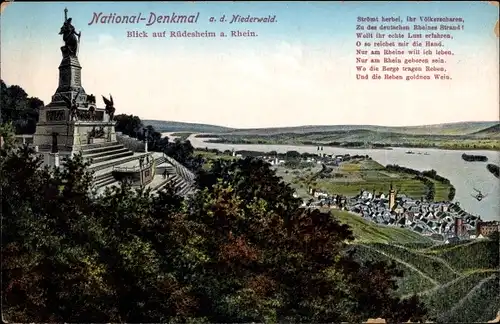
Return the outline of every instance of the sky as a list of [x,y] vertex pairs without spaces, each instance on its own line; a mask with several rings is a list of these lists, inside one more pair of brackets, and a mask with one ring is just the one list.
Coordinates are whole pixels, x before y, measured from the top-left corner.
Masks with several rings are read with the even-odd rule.
[[[63,22],[65,6],[76,29],[82,33],[78,58],[82,67],[82,84],[86,92],[97,96],[112,94],[117,112],[137,115],[141,118],[212,124],[239,128],[353,124],[364,125],[410,126],[465,121],[491,121],[499,119],[499,40],[492,30],[498,18],[498,8],[481,1],[439,2],[435,1],[407,2],[227,2],[39,2],[27,3],[15,2],[7,7],[1,15],[1,77],[7,85],[20,85],[31,96],[38,97],[48,104],[58,85],[58,68],[61,58],[62,37],[58,33]],[[445,67],[452,80],[356,80],[356,33],[357,17],[403,17],[409,16],[463,17],[465,30],[452,33],[453,39],[447,40],[445,48],[456,54],[448,58]],[[205,32],[254,31],[257,37],[173,38],[152,38],[152,32],[185,31]],[[94,13],[130,15],[142,14],[147,19],[138,24],[90,24]],[[157,24],[145,26],[152,12],[157,15],[186,14],[200,14],[197,24]],[[249,23],[231,24],[219,21],[224,14],[227,20],[236,14],[241,16],[276,17],[275,23]],[[149,38],[127,38],[127,31],[147,31]],[[209,22],[213,16],[218,22]],[[405,54],[398,58],[410,58]]]

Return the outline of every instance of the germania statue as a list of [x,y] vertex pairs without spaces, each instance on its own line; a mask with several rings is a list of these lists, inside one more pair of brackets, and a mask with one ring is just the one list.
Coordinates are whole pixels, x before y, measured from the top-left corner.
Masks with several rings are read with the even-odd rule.
[[64,56],[68,55],[73,56],[78,56],[78,50],[81,34],[82,33],[77,33],[75,28],[72,24],[72,18],[67,18],[67,13],[68,11],[66,7],[64,11],[65,19],[63,25],[60,30],[59,35],[63,35],[63,40],[66,45],[61,48]]

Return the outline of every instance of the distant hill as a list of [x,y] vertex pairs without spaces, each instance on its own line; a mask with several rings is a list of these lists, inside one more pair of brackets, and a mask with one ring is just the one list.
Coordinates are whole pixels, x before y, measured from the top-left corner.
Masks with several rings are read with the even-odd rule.
[[154,127],[156,131],[161,132],[181,132],[204,133],[219,133],[230,132],[235,129],[220,126],[205,124],[190,123],[171,121],[147,120],[143,120],[143,125],[150,125]]
[[291,127],[256,128],[240,129],[207,124],[203,124],[171,121],[149,120],[143,120],[144,124],[153,126],[158,132],[181,132],[204,133],[221,133],[239,135],[271,135],[287,133],[303,134],[306,133],[333,133],[337,132],[341,133],[350,132],[369,131],[382,133],[386,133],[414,135],[480,135],[498,132],[500,125],[496,121],[470,122],[463,122],[404,127],[400,127],[369,125],[310,125]]
[[306,126],[287,127],[267,128],[237,129],[230,131],[231,134],[246,135],[271,135],[283,133],[296,133],[301,134],[305,133],[334,132],[344,132],[366,130],[376,132],[393,133],[417,135],[469,135],[481,131],[498,124],[498,122],[492,121],[478,122],[463,122],[404,127],[381,126],[373,125],[328,125]]

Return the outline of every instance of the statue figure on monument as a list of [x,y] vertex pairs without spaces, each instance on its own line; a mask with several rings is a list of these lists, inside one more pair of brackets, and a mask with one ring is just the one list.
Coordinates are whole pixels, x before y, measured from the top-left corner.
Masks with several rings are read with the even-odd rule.
[[93,121],[96,119],[95,112],[95,108],[93,105],[89,107],[89,119]]
[[77,56],[81,33],[77,33],[75,28],[72,24],[72,18],[67,18],[67,14],[68,10],[66,9],[64,10],[65,16],[65,20],[60,30],[59,35],[63,35],[63,41],[65,42],[65,46],[61,47],[64,56],[70,55],[71,56]]
[[66,96],[64,96],[62,97],[65,102],[66,102],[66,106],[70,111],[70,119],[71,121],[77,119],[78,117],[78,104],[76,101],[81,91],[81,89],[80,88],[78,92],[73,99],[71,99]]
[[115,111],[113,99],[110,93],[110,97],[109,101],[106,97],[102,96],[104,102],[106,106],[105,109],[106,114],[110,115],[109,116],[109,121],[112,121],[114,116]]

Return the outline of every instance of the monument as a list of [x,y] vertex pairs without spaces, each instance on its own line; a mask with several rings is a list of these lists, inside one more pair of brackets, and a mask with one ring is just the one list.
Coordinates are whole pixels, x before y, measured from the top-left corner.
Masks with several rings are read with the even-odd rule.
[[82,86],[81,75],[82,68],[78,58],[80,47],[81,32],[77,32],[72,23],[72,19],[67,16],[68,10],[64,9],[64,22],[59,33],[63,37],[64,44],[61,48],[62,58],[59,68],[59,84],[48,105],[40,109],[39,118],[33,138],[33,144],[44,159],[44,164],[53,167],[59,167],[61,161],[65,158],[72,157],[76,154],[81,154],[84,159],[91,162],[89,168],[93,173],[93,187],[102,193],[108,186],[115,185],[125,180],[129,181],[132,186],[147,187],[156,192],[166,187],[169,183],[174,185],[179,194],[187,194],[193,191],[194,175],[190,171],[173,159],[160,152],[147,152],[147,142],[141,143],[136,139],[116,133],[113,118],[115,111],[114,100],[110,93],[109,98],[101,97],[106,108],[97,108],[96,96],[87,94]]
[[39,153],[44,156],[46,164],[53,165],[61,158],[73,156],[77,152],[85,145],[96,143],[109,143],[116,142],[116,136],[114,127],[113,116],[115,110],[112,100],[105,99],[106,108],[97,108],[95,95],[87,95],[82,85],[81,76],[82,68],[78,59],[80,44],[81,33],[78,33],[72,23],[72,19],[67,16],[68,10],[64,9],[64,21],[59,33],[63,37],[64,44],[61,48],[62,58],[59,68],[59,84],[48,105],[40,109],[39,119],[34,137],[34,145],[38,147]]

